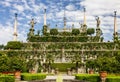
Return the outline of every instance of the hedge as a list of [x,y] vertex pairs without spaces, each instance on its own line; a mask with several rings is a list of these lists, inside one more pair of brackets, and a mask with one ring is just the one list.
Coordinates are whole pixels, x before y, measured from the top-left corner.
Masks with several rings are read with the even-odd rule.
[[67,69],[70,68],[75,68],[75,64],[73,63],[54,63],[50,66],[55,69],[58,68],[59,71],[62,72],[67,72]]
[[88,37],[86,36],[76,36],[78,37],[74,36],[67,36],[69,37],[61,36],[57,37],[59,36],[46,36],[42,37],[36,36],[34,36],[28,39],[30,40],[28,41],[33,42],[87,42],[88,41]]
[[18,41],[9,41],[5,47],[5,49],[18,49],[18,50],[22,48],[22,43]]
[[0,78],[0,82],[15,82],[15,78],[12,76],[5,75],[1,75]]
[[120,76],[115,76],[117,77],[114,76],[112,77],[107,77],[106,82],[120,82]]
[[37,73],[37,74],[24,73],[22,74],[21,75],[21,80],[27,81],[38,80],[42,80],[46,78],[46,74]]
[[[78,80],[83,80],[93,82],[99,82],[101,80],[98,74],[78,74],[74,77]],[[106,77],[106,82],[120,82],[120,76],[116,76],[114,75],[110,76],[108,75],[107,79]]]
[[74,77],[78,80],[83,80],[93,82],[99,82],[100,78],[99,79],[99,75],[95,74],[78,74]]

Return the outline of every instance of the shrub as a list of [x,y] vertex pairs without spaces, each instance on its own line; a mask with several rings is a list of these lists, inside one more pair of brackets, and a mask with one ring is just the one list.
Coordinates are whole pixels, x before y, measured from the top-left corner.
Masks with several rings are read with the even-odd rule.
[[50,34],[53,35],[57,35],[58,34],[58,30],[56,29],[50,29]]
[[80,32],[79,29],[72,29],[72,33],[73,35],[77,35],[81,33]]
[[46,74],[39,74],[41,73],[33,74],[27,73],[23,73],[21,76],[21,80],[29,81],[34,80],[42,80],[46,78]]
[[15,82],[15,78],[12,76],[5,75],[1,75],[0,78],[0,82]]
[[95,32],[94,28],[88,28],[87,30],[87,34],[90,35],[94,34]]
[[10,41],[10,43],[9,41],[5,47],[5,49],[21,49],[22,45],[22,43],[18,41]]

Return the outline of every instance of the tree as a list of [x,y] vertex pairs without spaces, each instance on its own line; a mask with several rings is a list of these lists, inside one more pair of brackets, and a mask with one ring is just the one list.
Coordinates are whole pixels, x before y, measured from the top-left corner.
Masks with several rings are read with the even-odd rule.
[[55,29],[50,29],[50,34],[53,35],[57,35],[58,34],[58,30],[54,28]]
[[2,55],[1,57],[0,55],[0,72],[6,72],[10,71],[10,60],[6,55]]
[[115,72],[117,68],[116,69],[117,65],[117,62],[115,58],[116,57],[110,57],[105,56],[97,58],[96,62],[97,66],[99,69],[99,71],[106,71],[110,73],[115,73]]
[[4,49],[4,45],[2,45],[4,44],[0,45],[0,50]]
[[94,34],[95,32],[94,28],[88,28],[87,30],[87,34],[90,35]]
[[26,71],[26,60],[25,59],[20,57],[21,56],[13,56],[15,57],[10,57],[11,62],[10,65],[12,71]]
[[79,35],[80,33],[79,29],[72,29],[72,34],[75,35]]

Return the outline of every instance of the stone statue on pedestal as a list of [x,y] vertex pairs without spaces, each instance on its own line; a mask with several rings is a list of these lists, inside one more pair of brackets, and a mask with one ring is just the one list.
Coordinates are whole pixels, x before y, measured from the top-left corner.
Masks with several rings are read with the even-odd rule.
[[97,25],[95,26],[99,27],[100,25],[100,21],[99,17],[96,17]]
[[31,29],[34,29],[34,26],[36,23],[33,18],[30,23],[31,27]]

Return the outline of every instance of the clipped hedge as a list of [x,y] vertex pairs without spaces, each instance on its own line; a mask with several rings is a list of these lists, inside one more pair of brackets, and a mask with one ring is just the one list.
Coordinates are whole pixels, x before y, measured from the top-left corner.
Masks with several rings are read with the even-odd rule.
[[15,82],[15,78],[12,76],[5,75],[1,75],[0,78],[0,82]]
[[30,40],[28,41],[33,42],[87,42],[88,41],[88,37],[86,36],[76,36],[78,37],[74,36],[66,36],[68,37],[62,36],[45,36],[41,37],[37,36],[34,36],[28,39]]
[[59,68],[57,69],[61,72],[67,72],[67,69],[70,68],[75,68],[75,64],[73,63],[54,63],[50,66],[55,69],[55,68]]
[[[93,82],[100,82],[101,80],[98,74],[78,74],[74,77],[78,80],[83,80]],[[108,76],[106,79],[106,82],[120,82],[120,76],[111,75],[113,76],[109,75]]]
[[117,77],[114,76],[112,77],[107,77],[106,82],[120,82],[120,76],[115,76]]
[[22,74],[21,75],[21,80],[27,81],[38,80],[42,80],[46,78],[46,74],[37,73],[37,74],[24,73]]
[[99,75],[95,74],[78,74],[74,77],[78,80],[83,80],[93,82],[99,82],[100,80]]
[[9,41],[5,47],[5,49],[18,49],[18,50],[22,48],[22,43],[19,41]]

